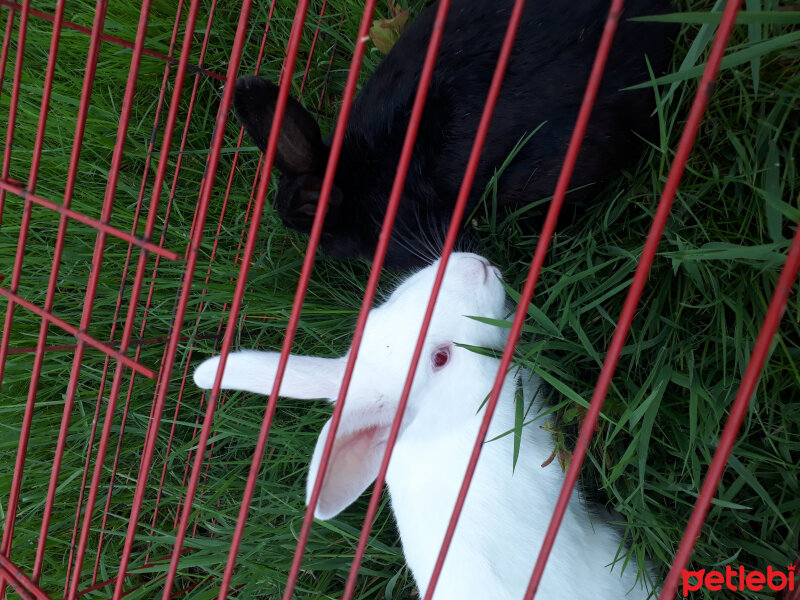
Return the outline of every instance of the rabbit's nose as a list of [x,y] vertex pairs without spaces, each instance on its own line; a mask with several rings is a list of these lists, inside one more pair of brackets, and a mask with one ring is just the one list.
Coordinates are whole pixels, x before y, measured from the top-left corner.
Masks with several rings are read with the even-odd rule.
[[489,266],[488,262],[480,261],[480,263],[483,273],[483,280],[485,283],[488,278],[489,274],[489,270],[490,264]]
[[499,268],[493,265],[487,260],[479,256],[479,263],[483,272],[483,283],[487,283],[490,279],[498,278],[502,278]]
[[451,262],[454,263],[460,262],[466,264],[472,264],[473,262],[477,262],[481,263],[487,267],[491,266],[490,262],[485,258],[477,254],[465,252],[454,252],[451,256]]
[[489,276],[491,268],[493,269],[489,261],[482,257],[477,255],[469,254],[471,255],[466,255],[464,260],[465,266],[469,271],[474,271],[482,275],[482,282],[486,282]]
[[486,259],[476,254],[468,253],[454,253],[451,258],[450,263],[458,277],[461,278],[464,283],[473,282],[477,279],[479,284],[484,284],[491,278],[499,277],[500,271],[495,267]]

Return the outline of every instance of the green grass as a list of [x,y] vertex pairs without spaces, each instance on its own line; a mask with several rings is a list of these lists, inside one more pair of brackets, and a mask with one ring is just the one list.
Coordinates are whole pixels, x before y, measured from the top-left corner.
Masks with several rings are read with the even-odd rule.
[[[634,563],[649,555],[662,575],[671,561],[740,381],[800,213],[797,158],[800,154],[800,53],[797,10],[778,10],[777,2],[751,0],[734,36],[614,379],[582,478],[587,490],[619,512]],[[567,453],[596,380],[662,188],[709,43],[710,2],[682,2],[684,28],[676,52],[675,75],[659,86],[661,138],[636,165],[608,186],[578,222],[556,235],[516,357],[551,383],[555,413],[546,417]],[[696,568],[743,564],[749,569],[785,566],[800,546],[800,301],[796,285],[738,442],[692,559]],[[230,120],[190,300],[165,412],[131,566],[167,555],[174,537],[173,520],[183,494],[183,473],[205,407],[189,381],[176,417],[176,402],[186,366],[212,353],[238,271],[235,261],[259,154],[247,141],[238,162],[220,235],[215,234],[239,128]],[[317,433],[330,410],[323,402],[280,401],[233,580],[236,598],[277,598],[282,591],[303,516],[304,476]],[[215,447],[195,503],[197,533],[188,543],[175,590],[194,586],[186,598],[215,598],[266,398],[232,393],[218,409],[211,437]],[[285,230],[267,208],[234,343],[241,347],[280,348],[306,239]],[[101,428],[114,365],[101,392],[105,357],[89,348],[83,360],[45,558],[42,587],[60,598],[85,458],[99,395]],[[11,558],[30,573],[72,360],[72,351],[47,351],[39,385]],[[132,51],[106,42],[102,44],[72,208],[99,219]],[[334,357],[347,349],[369,265],[317,260],[293,351]],[[86,34],[63,30],[36,195],[62,202],[88,45]],[[221,91],[220,81],[201,76],[173,202],[162,192],[156,229],[166,247],[182,254],[189,236]],[[135,226],[137,193],[146,174],[148,203],[163,130],[163,112],[156,133],[156,155],[144,171],[165,63],[143,57],[111,224],[142,234],[146,208]],[[327,7],[303,96],[305,105],[318,111],[324,132],[330,131],[344,84],[362,7],[350,2]],[[154,382],[136,376],[133,382],[97,581],[115,576],[155,388]],[[367,504],[364,498],[338,518],[313,525],[296,598],[339,597]],[[27,181],[51,31],[49,23],[31,16],[10,177]],[[382,505],[355,597],[362,599],[414,597],[413,583],[404,565],[387,504]],[[9,355],[0,397],[0,509],[4,519],[34,354]],[[120,289],[124,316],[133,280],[133,267],[125,269],[128,244],[108,238],[88,333],[104,341],[119,341],[123,317],[115,317]],[[144,302],[140,302],[134,336],[143,340],[139,361],[158,370],[166,336],[175,335],[172,319],[184,266],[160,261],[143,332]],[[474,216],[482,235],[478,249],[500,265],[511,289],[520,291],[537,238],[494,216],[490,188],[485,209]],[[96,236],[93,229],[72,221],[58,275],[54,312],[69,323],[79,324]],[[58,215],[36,206],[18,293],[42,306],[51,272]],[[90,585],[114,454],[131,376],[125,371],[80,588]],[[224,75],[240,3],[225,0],[217,6],[204,68]],[[9,288],[24,200],[8,194],[0,228],[0,273]],[[278,2],[261,74],[277,81],[294,7]],[[174,2],[155,1],[145,47],[167,54],[175,13]],[[112,2],[105,31],[133,41],[139,8]],[[157,563],[130,576],[131,598],[156,598],[165,566]],[[17,306],[10,348],[35,347],[40,320]],[[252,72],[269,6],[257,2],[240,73]],[[171,186],[194,73],[187,78],[165,186]],[[67,19],[90,28],[95,5],[79,0],[67,4]],[[0,114],[7,114],[16,50],[15,33],[0,97]],[[320,5],[313,2],[300,54],[307,57]],[[200,13],[190,62],[197,65],[208,6]],[[158,482],[164,467],[166,475],[155,531],[149,533]],[[75,344],[75,339],[51,325],[47,345]],[[362,80],[382,58],[373,48],[365,56]],[[150,256],[142,299],[149,293],[155,260]],[[301,59],[292,86],[297,96],[305,62]],[[109,598],[109,587],[88,593],[86,598]],[[36,3],[36,8],[52,14],[55,2]],[[176,435],[168,457],[167,442],[173,423]],[[219,244],[213,264],[209,262],[215,236]],[[736,596],[767,599],[765,592]]]

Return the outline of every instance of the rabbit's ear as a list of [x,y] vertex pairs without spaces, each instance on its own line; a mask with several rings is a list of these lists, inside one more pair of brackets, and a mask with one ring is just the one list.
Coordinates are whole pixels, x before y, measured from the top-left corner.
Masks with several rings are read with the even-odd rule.
[[[323,179],[315,174],[307,174],[292,178],[282,177],[274,205],[285,224],[299,231],[309,233],[312,227],[315,216]],[[342,197],[341,191],[334,185],[330,193],[325,221],[327,229],[335,229],[339,220]]]
[[[324,398],[337,398],[345,365],[343,358],[335,359],[290,355],[279,392],[281,396],[301,399]],[[277,370],[280,354],[275,352],[242,351],[230,353],[227,359],[221,385],[223,389],[241,390],[256,393],[267,394],[271,392]],[[204,389],[210,389],[213,385],[219,363],[218,356],[202,362],[194,371],[194,380],[197,386]]]
[[[334,517],[358,498],[363,491],[374,481],[378,473],[394,416],[393,412],[394,408],[388,409],[378,403],[376,410],[366,411],[359,409],[349,411],[346,405],[338,428],[315,512],[315,517],[324,520]],[[328,436],[330,425],[330,419],[320,433],[311,461],[307,483],[307,505],[319,470],[322,452]],[[358,403],[358,397],[347,401]]]
[[[322,141],[319,127],[314,117],[303,108],[300,103],[290,96],[287,103],[282,123],[274,164],[285,174],[292,175],[323,171],[328,150]],[[255,143],[263,152],[266,148],[277,102],[279,87],[258,77],[240,77],[236,83],[233,103],[236,116]]]

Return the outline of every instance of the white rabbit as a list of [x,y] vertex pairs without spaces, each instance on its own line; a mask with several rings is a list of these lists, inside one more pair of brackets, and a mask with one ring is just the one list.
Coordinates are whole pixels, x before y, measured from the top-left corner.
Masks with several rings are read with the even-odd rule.
[[[471,319],[467,315],[503,319],[507,317],[506,296],[498,270],[480,256],[459,253],[451,255],[386,478],[406,560],[424,596],[485,409],[483,404],[495,378],[500,360],[459,347],[456,343],[502,349],[508,330]],[[440,600],[522,599],[564,478],[558,461],[542,466],[555,447],[551,434],[536,425],[524,427],[517,467],[512,471],[513,433],[485,444],[433,598]],[[349,506],[375,480],[439,262],[410,276],[387,301],[370,312],[315,516],[327,520]],[[592,517],[576,491],[565,515],[536,597],[544,599],[642,600],[649,595],[637,581],[635,563],[622,570],[620,561],[611,569],[621,542],[616,532],[601,517]],[[294,398],[337,398],[347,357],[332,359],[291,355],[279,394]],[[274,352],[241,351],[229,355],[221,387],[266,394],[271,391],[279,355]],[[514,429],[514,393],[521,384],[527,404],[540,388],[539,378],[518,370],[507,374],[487,440]],[[193,374],[199,388],[212,387],[219,360],[217,356],[202,363]],[[330,424],[328,420],[321,432],[310,465],[307,494],[313,485]],[[536,398],[531,415],[542,409],[541,398]]]

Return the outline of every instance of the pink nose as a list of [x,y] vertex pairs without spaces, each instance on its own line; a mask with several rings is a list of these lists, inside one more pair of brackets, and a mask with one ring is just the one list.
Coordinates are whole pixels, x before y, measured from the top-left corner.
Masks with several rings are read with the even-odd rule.
[[482,274],[482,281],[485,282],[488,278],[492,270],[497,270],[484,258],[473,254],[464,255],[464,263],[469,271],[473,271],[473,269],[478,273]]
[[490,266],[488,262],[484,260],[480,260],[478,261],[481,266],[483,272],[484,278],[484,282],[485,282],[489,275],[489,270]]

